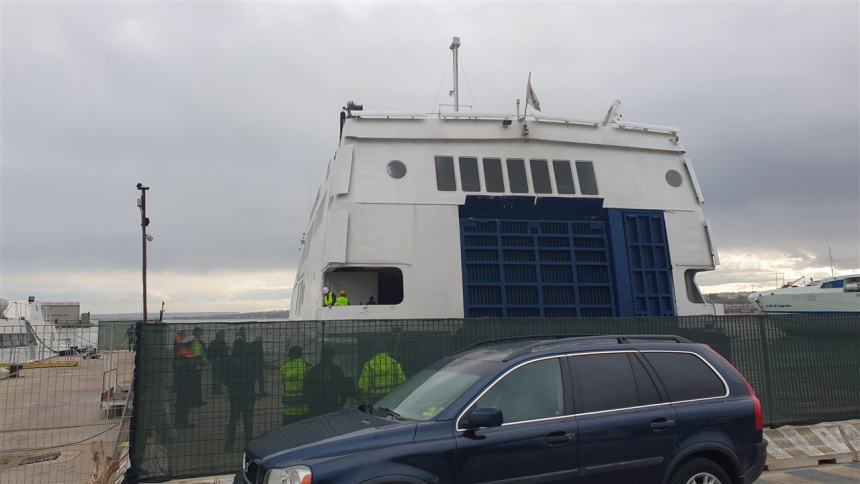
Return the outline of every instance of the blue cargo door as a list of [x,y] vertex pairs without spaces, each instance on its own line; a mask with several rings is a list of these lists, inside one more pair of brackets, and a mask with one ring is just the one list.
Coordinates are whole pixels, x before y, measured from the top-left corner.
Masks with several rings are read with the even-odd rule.
[[577,317],[617,315],[615,299],[606,213],[602,208],[602,199],[565,199],[522,197],[467,197],[466,204],[460,208],[460,219],[465,317]]
[[611,209],[609,215],[612,231],[615,274],[618,281],[619,308],[622,316],[675,316],[675,311],[672,271],[663,213],[646,211],[626,211]]

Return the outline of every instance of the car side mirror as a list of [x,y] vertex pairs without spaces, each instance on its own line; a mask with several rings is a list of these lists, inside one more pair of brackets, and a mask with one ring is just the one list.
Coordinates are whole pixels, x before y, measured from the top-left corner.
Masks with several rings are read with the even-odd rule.
[[477,408],[470,413],[461,423],[464,429],[471,430],[489,427],[498,427],[502,425],[503,421],[503,415],[501,409],[495,408]]

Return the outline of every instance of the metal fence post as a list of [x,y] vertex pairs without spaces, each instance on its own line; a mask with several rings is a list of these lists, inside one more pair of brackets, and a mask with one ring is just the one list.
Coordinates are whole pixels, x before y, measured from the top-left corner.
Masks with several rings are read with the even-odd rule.
[[762,358],[765,380],[765,391],[766,395],[765,408],[769,411],[776,408],[776,403],[774,399],[773,387],[774,383],[771,372],[767,333],[766,327],[767,321],[767,317],[757,317],[760,346],[760,354]]
[[128,443],[129,469],[126,476],[127,482],[134,483],[138,481],[138,471],[140,467],[141,460],[138,454],[144,449],[137,447],[138,429],[138,412],[136,411],[141,403],[139,400],[140,396],[138,389],[140,378],[139,372],[143,362],[140,349],[142,340],[142,324],[133,323],[134,344],[130,345],[135,352],[134,359],[134,364],[132,372],[132,386],[131,390],[132,398],[132,408],[129,425],[129,438]]

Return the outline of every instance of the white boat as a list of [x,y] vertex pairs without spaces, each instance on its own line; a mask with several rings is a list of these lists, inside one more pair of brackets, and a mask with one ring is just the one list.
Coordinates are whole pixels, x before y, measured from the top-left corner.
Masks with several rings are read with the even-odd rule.
[[0,363],[9,364],[21,364],[45,359],[72,351],[98,347],[98,327],[60,327],[44,320],[41,304],[33,298],[26,302],[0,300]]
[[768,313],[860,313],[860,274],[836,276],[800,284],[796,281],[781,288],[750,294],[749,299],[756,307],[759,312]]
[[[719,314],[722,307],[705,303],[695,283],[696,274],[714,269],[719,260],[703,210],[704,198],[677,128],[621,121],[617,101],[601,119],[532,114],[461,112],[455,103],[453,111],[432,113],[370,112],[351,102],[342,110],[340,144],[318,191],[301,245],[301,257],[293,289],[290,318],[300,320],[406,319],[417,318],[645,316]],[[349,306],[324,307],[322,288],[348,292]],[[458,39],[451,46],[456,62]]]

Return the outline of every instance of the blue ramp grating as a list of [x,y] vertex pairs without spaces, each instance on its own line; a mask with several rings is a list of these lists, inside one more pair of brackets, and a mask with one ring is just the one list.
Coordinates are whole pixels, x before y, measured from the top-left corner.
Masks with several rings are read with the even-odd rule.
[[613,244],[615,274],[618,281],[618,294],[620,314],[624,316],[675,316],[675,308],[671,261],[662,212],[617,210],[611,209],[609,215]]
[[606,214],[600,199],[573,199],[518,197],[467,197],[466,204],[460,207],[460,219],[465,317],[577,317],[618,315],[615,300]]

